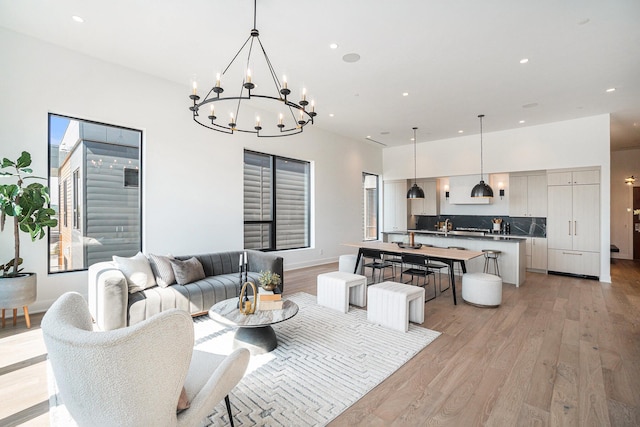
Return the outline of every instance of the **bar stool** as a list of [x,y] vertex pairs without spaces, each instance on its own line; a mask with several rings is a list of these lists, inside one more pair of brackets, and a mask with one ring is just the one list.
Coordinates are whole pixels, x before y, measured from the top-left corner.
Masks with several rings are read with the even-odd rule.
[[500,276],[499,270],[498,259],[502,251],[498,250],[488,249],[483,249],[482,252],[484,253],[485,259],[484,269],[484,273],[489,273],[490,267],[490,260],[493,260],[493,269],[495,275]]

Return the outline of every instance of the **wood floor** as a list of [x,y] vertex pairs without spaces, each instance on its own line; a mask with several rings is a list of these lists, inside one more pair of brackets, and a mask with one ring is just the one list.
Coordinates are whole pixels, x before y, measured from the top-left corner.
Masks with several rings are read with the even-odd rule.
[[[640,262],[617,260],[612,266],[612,284],[559,276],[528,273],[526,283],[519,288],[509,285],[504,286],[502,305],[497,309],[481,309],[461,303],[453,307],[450,289],[426,304],[424,327],[442,332],[441,336],[385,381],[332,422],[330,426],[476,426],[560,425],[573,426],[640,426]],[[44,347],[39,326],[42,315],[32,315],[32,330],[25,329],[23,321],[13,328],[10,323],[0,334],[0,426],[26,425],[35,426],[48,425],[48,400]],[[334,264],[286,272],[286,294],[301,291],[315,294],[315,278],[318,273],[337,269]]]

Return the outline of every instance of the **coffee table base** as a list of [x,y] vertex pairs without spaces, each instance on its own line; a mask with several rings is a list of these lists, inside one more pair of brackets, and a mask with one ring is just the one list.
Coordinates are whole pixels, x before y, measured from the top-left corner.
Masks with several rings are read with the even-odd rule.
[[252,355],[256,355],[268,353],[277,347],[277,340],[275,332],[272,327],[267,325],[262,327],[239,327],[236,331],[234,337],[234,349],[239,348],[245,348],[249,350]]

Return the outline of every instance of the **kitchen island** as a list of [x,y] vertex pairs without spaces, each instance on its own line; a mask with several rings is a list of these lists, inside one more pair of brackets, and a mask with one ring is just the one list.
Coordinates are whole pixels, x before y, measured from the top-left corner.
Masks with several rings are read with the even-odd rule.
[[[427,244],[436,247],[444,247],[459,246],[469,250],[478,251],[489,249],[501,251],[498,262],[500,272],[503,282],[513,284],[518,287],[526,281],[526,238],[511,235],[471,233],[449,232],[422,230],[409,230],[405,231],[383,232],[383,242],[409,242],[409,232],[415,233],[415,243]],[[468,273],[482,272],[484,268],[484,257],[480,257],[468,261],[466,265]]]

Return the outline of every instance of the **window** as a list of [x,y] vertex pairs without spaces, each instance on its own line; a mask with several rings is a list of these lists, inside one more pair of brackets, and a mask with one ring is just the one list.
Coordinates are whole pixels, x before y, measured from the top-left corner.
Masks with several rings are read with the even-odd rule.
[[141,190],[137,179],[141,168],[142,131],[52,114],[49,114],[49,186],[52,190],[51,206],[57,213],[59,226],[49,232],[49,273],[84,270],[94,263],[111,260],[113,255],[132,256],[141,250]]
[[378,240],[378,175],[363,173],[363,240]]
[[310,166],[308,162],[249,151],[245,151],[244,158],[244,245],[245,249],[276,250],[310,247]]

